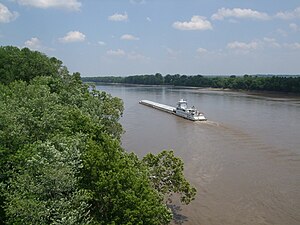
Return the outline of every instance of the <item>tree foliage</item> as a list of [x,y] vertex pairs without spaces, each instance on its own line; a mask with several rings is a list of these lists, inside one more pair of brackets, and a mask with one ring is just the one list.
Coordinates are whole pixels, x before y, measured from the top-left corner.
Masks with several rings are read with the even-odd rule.
[[[171,213],[163,200],[166,193],[163,189],[154,187],[151,177],[155,166],[137,158],[135,154],[124,151],[121,147],[120,139],[123,132],[122,127],[118,121],[123,111],[123,104],[121,100],[82,83],[79,73],[70,74],[60,61],[54,58],[50,58],[38,52],[34,52],[28,49],[19,49],[15,47],[0,47],[0,224],[167,224],[171,219]],[[178,177],[171,178],[184,185],[172,190],[187,193],[182,187],[188,187],[185,180],[181,178],[183,166],[175,157],[167,157],[175,163],[166,165],[166,170],[174,171],[174,166],[179,166]],[[156,75],[156,79],[162,79],[161,75]]]
[[138,159],[136,155],[126,153],[120,149],[119,144],[115,141],[111,142],[107,136],[104,135],[100,145],[91,140],[88,144],[88,150],[84,157],[84,170],[83,168],[84,178],[82,181],[85,186],[92,194],[92,209],[93,214],[101,224],[166,224],[170,221],[171,217],[169,209],[162,204],[162,197],[150,184],[147,169]]
[[195,198],[196,193],[196,189],[190,185],[184,176],[183,172],[184,166],[182,159],[175,156],[173,151],[167,151],[165,150],[156,155],[149,153],[142,160],[146,165],[149,169],[151,181],[154,188],[167,197],[167,201],[170,201],[173,193],[180,194],[181,198],[181,202],[188,204]]
[[65,67],[62,66],[62,62],[53,57],[49,59],[47,56],[36,51],[32,51],[27,48],[20,49],[16,47],[10,46],[0,47],[0,83],[8,84],[16,80],[22,80],[28,82],[35,77],[40,76],[57,76],[65,70]]
[[[90,224],[88,199],[89,197],[89,192],[79,187],[78,177],[79,169],[82,168],[82,162],[80,158],[79,143],[80,138],[74,138],[56,137],[53,141],[37,142],[27,146],[18,153],[23,160],[19,160],[21,165],[15,167],[15,170],[7,183],[5,190],[6,203],[7,223],[12,224]],[[29,157],[24,158],[23,151],[30,152]]]
[[162,76],[160,73],[155,75],[139,75],[124,77],[86,77],[81,79],[86,82],[98,82],[119,83],[132,84],[155,85],[172,85],[177,86],[200,87],[207,87],[228,89],[241,90],[271,91],[284,92],[300,93],[300,76],[249,76],[251,75],[237,76],[233,75],[228,77],[229,76],[206,76],[198,75],[194,76],[180,75],[179,74]]

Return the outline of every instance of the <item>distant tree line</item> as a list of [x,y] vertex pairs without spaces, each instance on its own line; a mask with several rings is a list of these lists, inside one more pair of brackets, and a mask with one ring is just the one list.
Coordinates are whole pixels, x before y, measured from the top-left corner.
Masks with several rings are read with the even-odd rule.
[[85,82],[106,83],[142,84],[145,85],[170,85],[177,86],[200,87],[205,87],[218,88],[240,90],[272,91],[300,93],[300,76],[254,76],[250,75],[238,76],[233,75],[231,76],[207,76],[197,75],[193,76],[174,74],[176,75],[170,75],[162,76],[159,72],[154,75],[138,75],[123,77],[108,76],[102,77],[84,77],[81,79]]

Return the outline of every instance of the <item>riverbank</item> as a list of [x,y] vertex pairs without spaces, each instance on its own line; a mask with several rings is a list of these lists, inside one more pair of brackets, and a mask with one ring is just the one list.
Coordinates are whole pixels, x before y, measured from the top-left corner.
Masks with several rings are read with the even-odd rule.
[[218,92],[219,91],[237,93],[242,93],[253,96],[258,97],[282,98],[294,98],[296,99],[300,98],[300,93],[288,92],[271,91],[261,90],[250,90],[236,89],[222,88],[202,87],[185,86],[165,85],[155,85],[137,84],[117,83],[96,82],[84,82],[88,84],[90,83],[96,86],[99,85],[123,86],[128,87],[164,87],[176,89],[189,89],[197,91],[209,91],[213,92],[214,91]]

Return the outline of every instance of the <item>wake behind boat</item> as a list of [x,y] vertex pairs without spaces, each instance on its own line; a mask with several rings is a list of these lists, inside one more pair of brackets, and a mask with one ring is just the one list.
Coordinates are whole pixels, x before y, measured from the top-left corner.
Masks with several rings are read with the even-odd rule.
[[205,121],[207,120],[203,114],[204,113],[199,112],[194,106],[190,108],[188,107],[187,102],[187,101],[182,99],[177,103],[177,107],[176,108],[171,106],[166,105],[147,100],[141,100],[139,103],[156,109],[173,114],[193,121]]

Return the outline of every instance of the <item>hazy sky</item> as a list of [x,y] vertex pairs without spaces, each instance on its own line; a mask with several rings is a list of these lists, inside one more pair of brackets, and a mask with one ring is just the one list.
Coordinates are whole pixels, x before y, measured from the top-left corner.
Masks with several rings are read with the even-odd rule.
[[300,74],[300,0],[127,0],[0,0],[0,45],[12,45],[41,51],[50,56],[54,56],[63,61],[71,72],[78,71],[84,76],[150,74],[158,72],[164,74],[202,74],[206,75],[231,74]]

